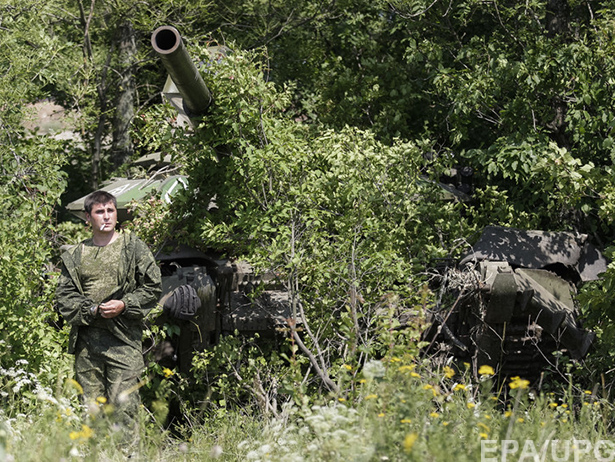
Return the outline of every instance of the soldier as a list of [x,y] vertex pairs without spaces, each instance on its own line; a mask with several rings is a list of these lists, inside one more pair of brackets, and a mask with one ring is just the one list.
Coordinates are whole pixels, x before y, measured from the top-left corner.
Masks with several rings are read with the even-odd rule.
[[116,198],[105,191],[95,191],[86,197],[84,204],[86,220],[92,227],[92,236],[62,255],[63,265],[56,296],[60,313],[71,326],[68,352],[75,355],[75,378],[83,389],[84,398],[88,401],[104,398],[121,412],[122,419],[133,418],[140,404],[139,379],[144,367],[141,344],[144,318],[159,300],[161,289],[161,274],[152,254],[144,242],[128,231],[116,232],[117,214]]

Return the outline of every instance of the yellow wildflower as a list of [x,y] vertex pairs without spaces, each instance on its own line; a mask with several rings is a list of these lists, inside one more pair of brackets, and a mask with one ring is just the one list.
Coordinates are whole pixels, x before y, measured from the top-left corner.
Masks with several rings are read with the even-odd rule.
[[385,413],[382,412],[378,414],[378,417],[381,418],[385,416]]
[[347,364],[344,364],[342,367],[347,370],[349,371],[352,370],[352,366]]
[[475,403],[470,402],[469,401],[466,405],[468,409],[472,409],[476,406]]
[[483,429],[488,432],[491,429],[488,426],[481,422],[480,421],[477,425],[477,426],[482,428]]
[[504,416],[505,417],[507,418],[511,416],[512,415],[512,411],[508,410],[509,411],[505,411]]
[[451,378],[455,375],[455,370],[448,366],[445,366],[443,369],[445,377],[450,379]]
[[69,438],[72,440],[81,439],[88,439],[92,437],[94,433],[92,429],[88,426],[86,425],[82,425],[82,428],[80,432],[74,431],[69,434]]
[[447,421],[443,421],[442,424],[444,426],[448,426],[449,424],[449,422]]
[[167,378],[171,377],[174,373],[174,371],[170,369],[165,367],[166,368],[163,368],[162,372],[165,377],[166,378]]
[[554,408],[555,408],[559,405],[558,404],[554,402],[550,402],[552,403],[549,403],[549,407]]
[[483,365],[479,368],[478,372],[481,376],[488,375],[494,375],[495,373],[494,369],[491,366],[487,365]]
[[407,424],[411,423],[411,419],[401,419],[401,421],[399,422],[406,424],[404,423],[409,423]]
[[366,383],[366,380],[365,379],[361,379],[360,378],[359,383],[362,384]]
[[430,417],[435,418],[439,417],[439,413],[435,412],[431,412],[433,413],[430,413]]
[[77,390],[78,394],[83,394],[83,389],[79,383],[75,380],[73,379],[69,379],[68,382],[68,384],[72,386]]
[[454,391],[465,390],[466,390],[466,386],[462,384],[456,384],[453,389]]
[[374,399],[378,398],[378,395],[374,394],[370,394],[368,395],[363,399],[367,400]]
[[484,418],[488,420],[491,420],[492,418],[492,416],[488,414],[484,414]]
[[592,393],[591,391],[587,390],[585,390],[584,393],[588,395],[591,395]]
[[524,418],[521,418],[521,417],[517,419],[518,424],[519,423],[523,423],[524,422]]
[[415,365],[402,365],[404,366],[400,366],[398,369],[399,372],[409,372],[414,370],[415,369]]
[[486,439],[488,438],[488,434],[484,433],[479,433],[479,435],[482,439]]
[[99,404],[105,404],[107,402],[107,398],[102,396],[100,396],[96,398],[96,402]]
[[416,433],[410,433],[409,435],[408,433],[404,439],[403,444],[405,452],[409,452],[411,451],[413,446],[418,438],[418,434]]
[[344,402],[347,400],[344,398],[338,398],[338,401],[340,402]]
[[401,359],[397,357],[392,357],[390,361],[393,362],[401,362]]
[[522,379],[518,376],[516,376],[511,378],[511,381],[509,385],[511,389],[515,389],[517,388],[524,389],[528,387],[530,383],[528,380]]

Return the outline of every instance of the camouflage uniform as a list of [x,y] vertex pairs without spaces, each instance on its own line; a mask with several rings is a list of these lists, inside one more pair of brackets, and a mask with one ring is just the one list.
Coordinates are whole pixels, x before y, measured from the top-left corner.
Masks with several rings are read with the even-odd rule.
[[[75,354],[75,373],[77,380],[83,388],[85,399],[104,397],[127,413],[134,415],[135,409],[139,405],[138,380],[143,369],[142,346],[143,319],[159,299],[161,291],[161,278],[160,271],[151,252],[146,245],[132,233],[124,231],[117,237],[120,247],[116,265],[118,274],[111,279],[118,283],[102,293],[108,294],[105,298],[96,300],[89,297],[87,288],[84,284],[84,270],[87,265],[82,260],[92,243],[91,239],[86,240],[62,255],[63,267],[56,294],[60,313],[71,327],[69,342],[69,353]],[[91,308],[109,299],[122,300],[126,306],[119,316],[108,319],[92,314]]]

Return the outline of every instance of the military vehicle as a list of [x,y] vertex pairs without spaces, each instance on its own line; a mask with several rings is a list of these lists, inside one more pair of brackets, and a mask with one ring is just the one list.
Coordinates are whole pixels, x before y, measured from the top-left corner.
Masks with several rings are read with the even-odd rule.
[[437,278],[442,296],[437,306],[429,314],[432,324],[423,337],[430,343],[424,352],[428,355],[454,357],[460,362],[470,363],[474,377],[478,379],[478,369],[483,365],[491,366],[503,377],[519,376],[529,380],[537,380],[548,367],[557,365],[558,353],[578,360],[586,355],[595,337],[594,333],[582,328],[574,298],[578,286],[587,281],[596,280],[606,270],[607,260],[588,240],[587,236],[564,232],[529,231],[488,225],[484,230],[479,240],[457,265],[444,269]]
[[[164,310],[154,322],[161,325],[171,323],[179,328],[179,334],[160,344],[145,343],[146,349],[153,352],[158,362],[168,367],[176,367],[183,373],[189,373],[194,352],[201,351],[218,343],[221,335],[237,331],[246,335],[258,334],[262,337],[274,336],[280,329],[288,326],[287,321],[291,316],[288,294],[284,291],[273,273],[257,275],[246,261],[235,261],[172,242],[163,242],[153,252],[161,267],[163,292],[160,303]],[[162,94],[178,113],[176,124],[193,126],[193,120],[204,114],[212,100],[211,94],[185,48],[179,32],[171,26],[164,26],[155,30],[151,39],[153,48],[169,73]],[[118,223],[131,219],[129,208],[131,202],[145,199],[153,194],[159,194],[162,200],[170,203],[174,195],[187,185],[187,176],[168,173],[174,171],[169,157],[157,152],[144,156],[132,164],[150,173],[147,178],[113,178],[100,188],[116,196],[118,204]],[[85,220],[83,197],[67,205],[67,210]],[[230,51],[223,47],[210,47],[211,59],[220,59]]]

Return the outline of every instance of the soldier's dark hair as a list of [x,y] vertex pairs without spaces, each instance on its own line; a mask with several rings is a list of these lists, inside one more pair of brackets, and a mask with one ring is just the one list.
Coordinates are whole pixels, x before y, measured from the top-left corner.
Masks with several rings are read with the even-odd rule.
[[90,214],[93,206],[96,204],[106,204],[112,202],[115,208],[117,209],[117,201],[115,196],[111,194],[106,191],[98,190],[91,193],[85,198],[84,203],[84,209],[87,214]]

